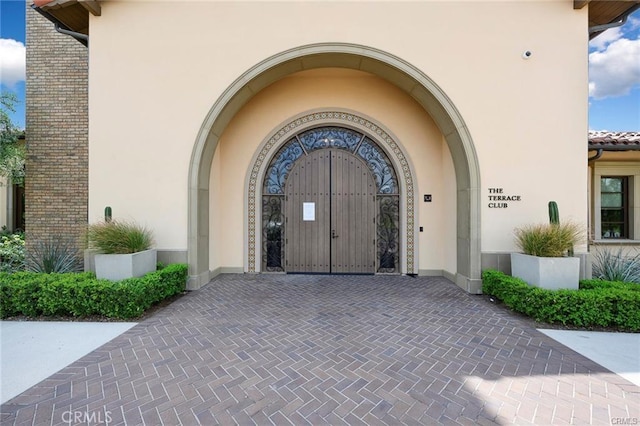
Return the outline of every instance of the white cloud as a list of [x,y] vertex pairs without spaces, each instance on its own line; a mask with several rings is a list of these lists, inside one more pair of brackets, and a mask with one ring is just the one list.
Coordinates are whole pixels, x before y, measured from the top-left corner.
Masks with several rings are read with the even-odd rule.
[[628,20],[626,25],[624,26],[628,26],[629,30],[632,31],[636,29],[640,28],[640,19],[637,19],[633,17],[630,17]]
[[17,82],[24,81],[26,77],[26,50],[24,44],[18,41],[11,39],[0,39],[0,82],[8,87],[13,87]]
[[640,84],[640,38],[633,40],[622,38],[610,43],[605,50],[596,52],[589,54],[589,95],[595,99],[601,99],[609,97],[625,96],[630,92],[632,88]]
[[599,51],[605,50],[608,45],[622,37],[622,32],[621,27],[616,27],[607,30],[597,36],[589,42],[589,47],[597,49]]

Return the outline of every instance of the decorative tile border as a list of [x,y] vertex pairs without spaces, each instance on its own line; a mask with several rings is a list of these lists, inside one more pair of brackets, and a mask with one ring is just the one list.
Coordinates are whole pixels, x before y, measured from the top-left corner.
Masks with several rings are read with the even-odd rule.
[[349,112],[338,111],[334,110],[310,113],[297,118],[286,124],[273,134],[263,146],[252,167],[248,185],[248,273],[255,273],[257,261],[261,249],[258,245],[258,236],[261,232],[261,221],[257,219],[258,208],[262,194],[263,167],[277,151],[292,135],[312,127],[330,124],[352,126],[365,132],[374,142],[383,147],[393,161],[398,176],[403,176],[404,185],[400,193],[401,201],[404,197],[406,204],[406,230],[405,239],[406,243],[407,273],[415,273],[415,230],[414,185],[409,162],[400,147],[387,132],[377,125],[369,120]]

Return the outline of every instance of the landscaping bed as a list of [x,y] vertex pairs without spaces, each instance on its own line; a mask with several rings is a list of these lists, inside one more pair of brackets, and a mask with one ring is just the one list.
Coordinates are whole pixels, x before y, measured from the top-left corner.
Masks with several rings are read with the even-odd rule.
[[6,273],[0,271],[0,318],[7,318],[19,316],[30,318],[42,317],[69,318],[99,317],[118,320],[138,318],[155,304],[184,292],[187,278],[187,266],[183,264],[173,264],[141,277],[118,281],[98,280],[93,273],[73,273],[49,274],[29,272]]
[[640,284],[596,280],[581,280],[579,290],[548,290],[530,286],[524,281],[494,270],[485,270],[482,275],[483,283],[482,290],[485,295],[492,296],[504,303],[511,310],[525,315],[538,322],[561,325],[579,329],[633,332],[640,332]]

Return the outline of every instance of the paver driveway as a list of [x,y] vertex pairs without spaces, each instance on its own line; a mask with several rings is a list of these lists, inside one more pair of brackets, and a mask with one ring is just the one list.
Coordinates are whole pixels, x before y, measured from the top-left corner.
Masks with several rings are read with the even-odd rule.
[[222,275],[199,291],[190,293],[110,342],[3,405],[2,424],[99,424],[288,424],[528,424],[635,424],[640,417],[640,389],[542,334],[481,297],[467,294],[445,279],[375,276]]

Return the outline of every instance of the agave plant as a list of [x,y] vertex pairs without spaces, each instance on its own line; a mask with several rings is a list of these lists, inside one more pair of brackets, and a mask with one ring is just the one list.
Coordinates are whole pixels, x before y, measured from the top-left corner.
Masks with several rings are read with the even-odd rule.
[[78,249],[74,240],[64,236],[55,235],[45,238],[35,239],[34,243],[29,246],[26,255],[26,269],[33,272],[50,273],[56,273],[77,272],[81,270],[81,261]]
[[594,278],[610,281],[615,281],[635,283],[640,283],[640,252],[626,256],[621,248],[614,252],[614,251],[600,247],[593,255],[592,270],[592,274]]

